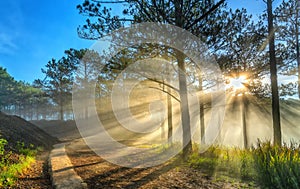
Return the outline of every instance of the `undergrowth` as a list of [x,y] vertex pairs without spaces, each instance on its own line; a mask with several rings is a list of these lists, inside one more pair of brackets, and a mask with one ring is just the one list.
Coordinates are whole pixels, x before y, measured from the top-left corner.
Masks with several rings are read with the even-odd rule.
[[200,169],[207,174],[212,177],[226,177],[237,178],[244,181],[247,180],[253,180],[255,173],[253,163],[253,159],[250,150],[242,150],[238,148],[227,148],[219,146],[212,146],[203,153],[198,153],[197,150],[193,152],[188,161],[189,165],[195,168]]
[[7,148],[6,148],[8,144],[7,140],[3,139],[0,139],[0,188],[5,187],[13,186],[19,174],[20,175],[26,169],[30,167],[31,163],[33,163],[38,150],[33,147],[35,146],[31,145],[29,147],[25,147],[25,144],[22,142],[18,142],[17,147],[16,145],[17,152],[12,152],[11,150],[7,150]]
[[266,188],[283,189],[289,188],[290,189],[300,189],[300,147],[294,143],[292,143],[289,145],[285,144],[281,147],[277,146],[273,146],[269,141],[265,143],[258,143],[258,147],[252,150],[255,163],[255,166],[257,174],[257,179],[260,184],[261,185]]
[[208,150],[203,153],[199,153],[196,149],[189,159],[188,163],[190,166],[200,170],[208,175],[217,179],[222,178],[230,179],[234,180],[238,179],[239,181],[248,183],[254,187],[260,186],[261,188],[280,189],[300,189],[300,146],[293,143],[289,145],[285,144],[281,147],[272,145],[270,142],[262,142],[258,141],[257,146],[247,150],[236,148],[227,148],[219,146],[211,146]]

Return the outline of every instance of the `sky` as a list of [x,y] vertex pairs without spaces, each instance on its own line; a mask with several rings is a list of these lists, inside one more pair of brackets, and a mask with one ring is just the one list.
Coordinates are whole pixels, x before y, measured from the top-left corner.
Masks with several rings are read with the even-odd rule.
[[[64,55],[64,51],[71,48],[79,49],[91,47],[95,41],[80,39],[77,34],[77,27],[84,24],[87,18],[79,14],[76,5],[80,4],[85,0],[44,0],[40,1],[34,0],[0,0],[0,66],[4,67],[15,79],[25,81],[30,83],[35,79],[43,79],[44,75],[41,70],[52,58],[59,59]],[[262,0],[228,0],[228,6],[234,9],[239,8],[246,7],[249,13],[251,13],[255,16],[264,11],[266,6]],[[274,7],[276,7],[281,0],[275,0]]]
[[86,18],[78,14],[76,9],[76,5],[81,3],[81,0],[44,0],[40,1],[34,0],[14,0],[12,1],[0,0],[0,66],[7,68],[8,72],[17,80],[23,80],[31,82],[35,79],[44,77],[41,71],[41,68],[48,63],[47,62],[53,58],[59,59],[64,55],[64,51],[70,48],[89,48],[94,42],[78,38],[76,30],[78,25],[83,24]]

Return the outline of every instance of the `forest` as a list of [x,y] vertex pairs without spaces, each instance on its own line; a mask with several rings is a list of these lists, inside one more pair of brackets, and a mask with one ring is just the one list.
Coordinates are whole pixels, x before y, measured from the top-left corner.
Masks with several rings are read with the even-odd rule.
[[[268,81],[270,74],[270,64],[268,44],[268,33],[267,16],[266,12],[262,13],[258,19],[253,19],[253,15],[249,14],[246,9],[241,9],[233,10],[228,7],[225,2],[220,2],[217,7],[210,7],[213,3],[206,3],[199,2],[199,5],[190,4],[183,6],[190,7],[201,7],[194,12],[186,12],[187,16],[196,18],[196,14],[201,15],[209,10],[212,12],[202,19],[186,21],[182,27],[200,37],[213,55],[225,76],[236,76],[239,74],[247,73],[247,78],[250,82],[246,85],[251,95],[267,99],[271,97],[271,85]],[[77,50],[72,48],[65,51],[65,56],[57,60],[53,58],[41,69],[45,76],[44,78],[38,78],[32,83],[27,83],[23,81],[15,81],[13,77],[8,74],[5,68],[1,68],[1,97],[0,105],[1,111],[22,116],[28,119],[40,119],[48,117],[55,119],[60,118],[64,119],[71,118],[70,107],[71,90],[73,82],[75,78],[74,76],[80,60],[88,49],[79,49]],[[294,78],[298,78],[299,52],[299,16],[298,1],[284,1],[274,10],[275,46],[276,62],[279,76],[291,76],[289,82],[279,82],[279,95],[284,99],[291,97],[300,97],[298,85],[299,79]],[[161,13],[167,18],[167,23],[173,21],[170,10],[163,10],[171,15],[164,15],[156,4],[143,7],[144,12],[139,15],[132,10],[130,6],[123,11],[124,15],[111,15],[109,8],[103,7],[96,3],[90,3],[87,1],[78,6],[79,13],[88,18],[86,24],[78,27],[78,36],[85,39],[98,39],[107,32],[109,28],[124,26],[128,23],[136,23],[144,21],[153,21],[162,22]],[[134,61],[134,57],[128,57],[128,51],[126,63],[121,62],[120,57],[116,57],[117,60],[105,63],[107,66],[106,72],[120,70],[132,61]],[[66,117],[55,117],[61,104],[67,112]],[[41,106],[46,105],[48,110],[40,110],[36,108],[38,104]],[[152,15],[148,18],[149,11],[154,13],[157,8],[157,15]],[[105,19],[111,22],[108,26],[103,23]],[[113,77],[108,72],[106,78]],[[102,19],[92,21],[98,17]],[[106,11],[101,10],[102,7]]]
[[[173,161],[181,166],[203,171],[207,175],[214,176],[232,173],[231,177],[238,177],[251,188],[252,184],[270,188],[300,188],[299,166],[300,158],[299,152],[300,90],[300,0],[282,0],[276,7],[273,0],[261,0],[266,8],[258,16],[248,12],[247,8],[233,9],[225,0],[83,0],[76,8],[78,14],[84,18],[85,22],[79,22],[76,30],[79,38],[96,42],[89,48],[76,49],[72,47],[65,49],[63,57],[52,57],[41,69],[43,78],[37,78],[31,83],[16,80],[4,67],[0,66],[0,113],[18,116],[34,123],[50,123],[54,120],[63,125],[77,123],[74,127],[86,141],[86,145],[95,144],[95,138],[101,139],[101,144],[91,153],[86,153],[97,159],[93,153],[101,154],[103,159],[118,166],[133,168],[124,171],[136,171],[135,168],[145,168],[154,169],[158,166],[169,166],[168,161]],[[79,142],[72,138],[73,149],[66,147],[69,157],[84,159],[80,156],[71,156]],[[5,143],[0,141],[0,152],[4,150]],[[95,185],[90,180],[86,179],[90,187]],[[50,129],[50,134],[61,134]],[[4,119],[10,119],[3,114]],[[195,170],[192,175],[199,173]],[[51,128],[47,125],[42,128]],[[180,158],[176,159],[178,153]]]

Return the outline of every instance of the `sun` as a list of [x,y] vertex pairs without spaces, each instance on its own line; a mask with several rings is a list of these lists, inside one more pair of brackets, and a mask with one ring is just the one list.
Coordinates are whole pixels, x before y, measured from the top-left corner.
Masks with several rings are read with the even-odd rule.
[[241,76],[234,78],[230,78],[229,81],[229,87],[232,87],[233,89],[238,90],[245,89],[245,85],[243,84],[247,83],[247,80],[245,76]]

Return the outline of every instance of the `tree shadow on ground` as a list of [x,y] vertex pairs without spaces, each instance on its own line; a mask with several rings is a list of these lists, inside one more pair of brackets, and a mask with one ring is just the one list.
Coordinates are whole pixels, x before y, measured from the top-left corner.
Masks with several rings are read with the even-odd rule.
[[177,163],[173,162],[172,163],[168,163],[163,165],[147,168],[133,168],[117,167],[114,169],[105,171],[104,173],[100,174],[98,174],[86,180],[89,186],[89,188],[123,188],[127,189],[134,188],[139,188],[154,180],[159,178],[159,176],[163,174],[176,167]]

